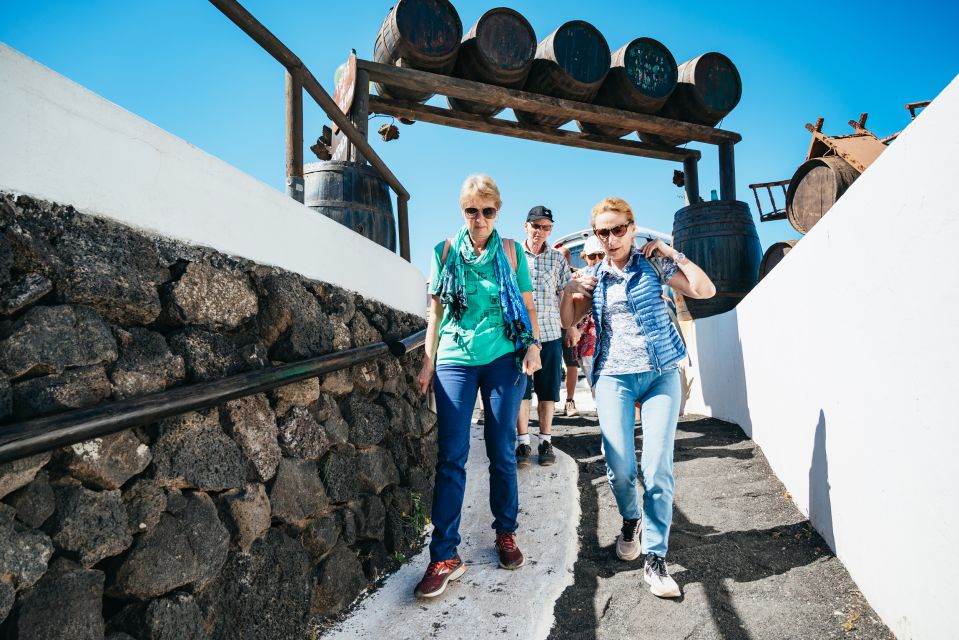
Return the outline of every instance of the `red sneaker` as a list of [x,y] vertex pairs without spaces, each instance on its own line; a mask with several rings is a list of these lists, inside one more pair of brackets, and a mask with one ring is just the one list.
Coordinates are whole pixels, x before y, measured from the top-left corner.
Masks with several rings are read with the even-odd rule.
[[456,580],[466,572],[466,565],[457,554],[454,558],[444,561],[430,562],[423,577],[414,590],[414,596],[421,598],[433,598],[442,594],[451,580]]
[[495,545],[499,556],[499,563],[502,568],[511,570],[521,568],[525,563],[525,558],[517,546],[516,541],[516,534],[512,532],[497,533]]

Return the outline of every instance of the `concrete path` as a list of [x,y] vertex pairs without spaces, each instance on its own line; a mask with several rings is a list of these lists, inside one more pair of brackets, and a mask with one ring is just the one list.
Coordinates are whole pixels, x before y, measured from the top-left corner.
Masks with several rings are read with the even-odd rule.
[[557,463],[549,467],[534,466],[519,471],[519,494],[520,504],[518,542],[527,558],[527,565],[515,571],[500,569],[493,544],[494,536],[488,498],[489,476],[481,426],[474,423],[467,472],[467,487],[460,533],[463,539],[458,551],[468,566],[466,574],[448,587],[444,594],[432,601],[416,600],[412,594],[430,559],[426,549],[386,580],[383,586],[360,603],[345,620],[325,634],[323,638],[412,640],[425,638],[464,639],[492,638],[532,640],[546,638],[553,623],[552,613],[555,601],[572,581],[572,568],[577,556],[577,527],[579,520],[579,504],[576,463],[567,455],[557,452]]
[[[697,416],[682,417],[677,437],[675,463],[677,488],[669,557],[670,569],[685,593],[680,600],[661,600],[650,594],[641,576],[641,559],[628,564],[615,558],[612,546],[622,524],[607,484],[594,405],[586,389],[577,390],[579,417],[557,416],[554,427],[557,465],[546,468],[535,466],[520,472],[521,546],[530,562],[516,573],[499,569],[492,545],[485,452],[480,427],[474,424],[460,553],[471,568],[436,601],[422,603],[411,595],[429,560],[425,549],[324,637],[409,639],[511,638],[565,640],[655,639],[660,640],[752,640],[893,639],[841,564],[795,506],[756,445],[735,425]],[[637,426],[637,448],[642,446],[642,429]]]
[[[551,640],[676,639],[893,639],[839,561],[792,503],[783,486],[773,474],[760,449],[735,425],[693,415],[682,418],[676,440],[675,471],[677,486],[669,556],[670,570],[685,593],[681,600],[660,600],[650,593],[642,578],[642,561],[623,562],[614,557],[613,544],[622,522],[610,492],[600,451],[598,423],[592,411],[574,419],[558,417],[554,426],[554,445],[578,460],[581,506],[580,553],[574,568],[574,581],[557,602]],[[893,557],[881,560],[894,572]],[[637,448],[642,446],[641,429],[637,426]]]

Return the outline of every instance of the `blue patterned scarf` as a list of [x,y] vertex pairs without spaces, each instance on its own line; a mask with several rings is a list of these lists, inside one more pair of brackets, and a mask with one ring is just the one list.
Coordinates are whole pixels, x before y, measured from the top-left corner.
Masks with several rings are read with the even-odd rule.
[[485,266],[492,261],[494,276],[499,288],[499,296],[503,312],[506,336],[513,342],[517,351],[523,350],[534,341],[531,322],[520,292],[515,274],[505,254],[500,236],[497,231],[493,231],[482,254],[476,255],[465,225],[452,240],[447,260],[439,276],[440,284],[438,292],[440,302],[447,307],[454,321],[460,322],[469,304],[466,288],[465,266]]

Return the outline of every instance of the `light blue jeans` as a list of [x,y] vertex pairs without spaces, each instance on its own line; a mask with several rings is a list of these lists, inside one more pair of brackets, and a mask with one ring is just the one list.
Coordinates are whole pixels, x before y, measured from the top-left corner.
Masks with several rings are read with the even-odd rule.
[[[677,368],[660,372],[653,371],[635,374],[613,375],[600,374],[595,386],[596,405],[602,435],[609,482],[621,516],[625,519],[642,519],[642,553],[654,553],[662,557],[666,556],[672,513],[674,487],[673,466],[673,451],[681,398],[680,374]],[[637,475],[636,452],[634,436],[635,404],[637,400],[641,402],[641,411],[643,438],[640,465],[644,488],[641,510],[639,506],[636,485]]]

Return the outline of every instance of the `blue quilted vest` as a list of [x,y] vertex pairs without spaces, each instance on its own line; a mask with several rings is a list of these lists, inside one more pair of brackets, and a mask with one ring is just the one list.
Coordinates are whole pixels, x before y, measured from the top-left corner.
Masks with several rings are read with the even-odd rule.
[[[652,365],[657,371],[662,371],[686,357],[687,353],[682,340],[666,311],[665,302],[661,297],[663,293],[662,283],[656,271],[644,257],[636,255],[625,267],[627,300],[634,317],[646,339],[649,358]],[[606,281],[599,270],[603,263],[587,269],[586,274],[597,277],[597,284],[592,299],[592,311],[597,333],[596,351],[593,362],[600,362],[602,345],[603,317],[606,294]],[[597,373],[594,367],[592,383],[596,382]]]

